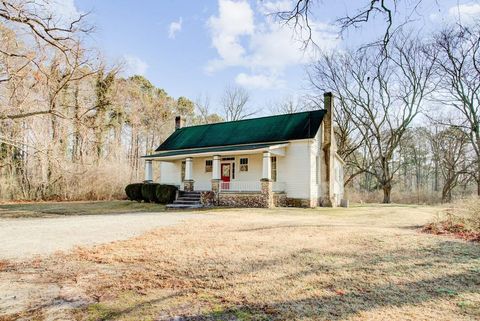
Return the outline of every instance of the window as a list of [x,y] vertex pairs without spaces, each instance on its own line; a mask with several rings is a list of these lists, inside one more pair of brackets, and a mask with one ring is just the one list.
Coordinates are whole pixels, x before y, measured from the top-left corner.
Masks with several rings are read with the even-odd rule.
[[275,157],[271,157],[271,177],[272,181],[277,181],[277,158]]
[[232,165],[232,177],[230,178],[235,179],[235,162],[233,162]]
[[247,170],[248,172],[248,158],[240,158],[240,171],[246,172]]
[[185,179],[185,175],[186,161],[182,161],[181,166],[181,181],[183,182]]
[[206,160],[205,163],[205,172],[212,172],[213,164],[213,160]]

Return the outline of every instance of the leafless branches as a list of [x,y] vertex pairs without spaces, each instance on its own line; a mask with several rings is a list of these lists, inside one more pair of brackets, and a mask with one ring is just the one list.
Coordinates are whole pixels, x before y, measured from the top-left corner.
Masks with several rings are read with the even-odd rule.
[[220,102],[224,112],[224,116],[227,121],[232,121],[239,120],[250,117],[256,113],[248,110],[248,103],[250,99],[250,96],[247,90],[242,87],[234,86],[227,86],[221,98]]
[[[434,100],[451,108],[455,113],[456,117],[448,120],[449,125],[462,128],[467,134],[476,158],[476,164],[471,172],[478,186],[478,194],[480,197],[480,29],[478,26],[468,27],[459,25],[445,29],[436,36],[434,44],[434,49],[438,56],[436,63],[437,70],[436,77],[439,89],[437,93],[434,97]],[[436,118],[436,122],[442,122],[443,120]]]
[[[395,30],[400,27],[405,23],[398,24],[396,20],[398,14],[397,9],[398,0],[363,0],[361,6],[355,9],[353,14],[342,17],[338,17],[336,21],[339,25],[342,33],[351,28],[357,28],[379,16],[384,20],[386,25],[380,43],[385,50]],[[312,38],[313,34],[313,28],[312,24],[313,8],[316,4],[322,3],[324,5],[317,10],[325,16],[324,12],[328,12],[328,2],[313,0],[297,0],[291,10],[277,12],[275,16],[286,24],[292,25],[296,32],[300,35],[304,42],[304,47],[307,47],[311,43],[315,45],[315,39]],[[413,12],[421,4],[423,0],[414,0],[410,6]]]
[[367,173],[376,178],[384,193],[384,202],[389,204],[395,173],[400,169],[396,153],[402,138],[414,119],[418,114],[423,100],[433,89],[429,82],[433,72],[433,61],[426,57],[424,48],[417,40],[399,36],[389,44],[389,55],[385,57],[382,49],[371,47],[357,52],[324,54],[320,61],[314,65],[311,74],[312,85],[321,90],[333,89],[339,98],[339,130],[350,136],[345,144],[353,147],[347,152],[348,148],[344,147],[346,159],[360,172]]

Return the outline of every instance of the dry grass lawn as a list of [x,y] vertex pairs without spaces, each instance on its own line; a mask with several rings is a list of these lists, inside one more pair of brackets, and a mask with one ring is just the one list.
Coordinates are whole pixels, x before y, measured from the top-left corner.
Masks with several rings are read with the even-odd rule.
[[141,203],[129,201],[91,201],[89,202],[25,202],[4,204],[0,203],[0,218],[17,218],[40,217],[51,217],[73,215],[87,215],[106,214],[113,213],[115,214],[141,212],[160,212],[165,210],[165,206],[159,204],[149,203]]
[[374,206],[345,209],[284,209],[266,210],[250,209],[202,211],[208,218],[152,231],[136,238],[88,248],[80,248],[68,254],[58,254],[25,262],[3,262],[0,270],[0,320],[296,320],[478,320],[480,316],[480,244],[442,236],[419,233],[419,226],[429,221],[440,209],[433,207]]

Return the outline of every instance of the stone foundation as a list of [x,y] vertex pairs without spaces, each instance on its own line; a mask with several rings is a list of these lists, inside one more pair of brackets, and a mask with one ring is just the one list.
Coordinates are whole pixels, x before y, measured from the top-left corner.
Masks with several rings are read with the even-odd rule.
[[287,205],[287,199],[286,194],[282,192],[283,193],[273,193],[273,203],[275,207],[286,207]]
[[215,206],[217,203],[216,196],[215,192],[211,191],[202,191],[200,194],[200,201],[203,206],[212,207],[210,206]]
[[286,206],[291,207],[299,207],[306,208],[313,207],[310,199],[291,198],[286,197]]
[[236,192],[224,192],[218,194],[218,206],[236,207],[240,207],[265,208],[266,206],[266,201],[264,195],[260,193]]
[[192,180],[185,180],[184,183],[184,191],[189,192],[193,191],[194,189],[194,181]]

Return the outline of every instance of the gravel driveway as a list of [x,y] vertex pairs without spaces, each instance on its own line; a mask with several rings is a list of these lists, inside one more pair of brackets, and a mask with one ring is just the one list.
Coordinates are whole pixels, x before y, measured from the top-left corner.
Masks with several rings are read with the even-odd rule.
[[203,216],[199,214],[175,213],[131,213],[133,214],[77,216],[72,216],[56,218],[0,219],[0,259],[25,259],[37,254],[42,255],[49,254],[61,250],[68,250],[79,245],[91,245],[129,238],[154,228],[176,224],[185,219]]

